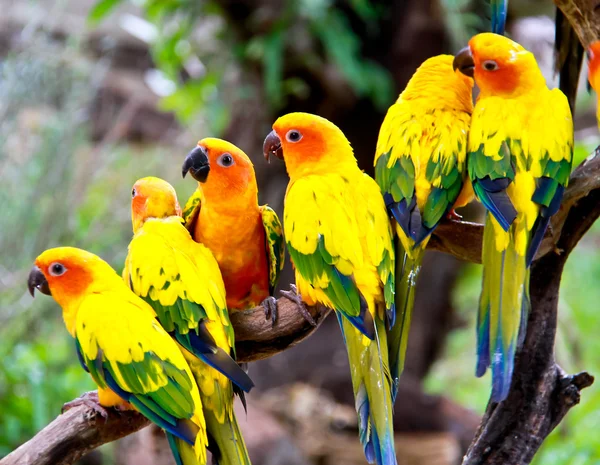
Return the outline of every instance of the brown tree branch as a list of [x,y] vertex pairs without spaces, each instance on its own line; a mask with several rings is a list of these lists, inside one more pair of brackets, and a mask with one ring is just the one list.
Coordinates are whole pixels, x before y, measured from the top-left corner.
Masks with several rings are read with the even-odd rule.
[[597,0],[554,0],[554,2],[561,10],[577,34],[583,46],[587,49],[592,42],[600,39],[600,5]]
[[[593,378],[585,372],[569,377],[555,364],[553,353],[559,285],[564,264],[570,252],[600,214],[600,150],[594,154],[573,172],[561,209],[552,223],[552,231],[547,235],[537,261],[531,267],[531,293],[532,309],[528,323],[528,332],[522,349],[517,355],[513,386],[507,400],[500,405],[490,404],[475,438],[465,459],[464,465],[528,463],[543,440],[558,423],[570,408],[579,401],[579,391],[593,383]],[[51,464],[70,464],[96,447],[134,432],[147,425],[148,421],[139,414],[132,412],[120,413],[108,408],[109,415],[106,421],[85,406],[79,406],[60,416],[28,442],[0,461],[0,465]],[[303,318],[294,302],[282,297],[278,302],[279,319],[273,327],[265,317],[262,307],[232,314],[231,318],[236,334],[236,346],[239,360],[245,362],[266,358],[284,350],[306,338],[316,329]],[[448,222],[442,224],[431,242],[434,249],[444,251],[463,259],[478,262],[481,251],[482,225],[462,222]],[[308,309],[319,325],[330,311],[321,306]]]

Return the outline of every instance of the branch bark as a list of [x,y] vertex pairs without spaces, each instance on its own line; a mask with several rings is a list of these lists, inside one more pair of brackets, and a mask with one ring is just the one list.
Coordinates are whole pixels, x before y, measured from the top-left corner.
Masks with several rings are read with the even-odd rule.
[[600,39],[600,4],[595,0],[554,0],[554,2],[561,10],[577,34],[583,46],[587,49],[592,42]]

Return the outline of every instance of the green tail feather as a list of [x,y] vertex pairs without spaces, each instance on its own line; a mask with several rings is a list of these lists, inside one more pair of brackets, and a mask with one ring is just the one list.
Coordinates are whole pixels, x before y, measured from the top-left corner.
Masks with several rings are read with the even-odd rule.
[[406,351],[415,296],[416,284],[425,250],[421,245],[413,250],[413,258],[409,257],[402,246],[400,240],[396,237],[395,241],[396,259],[396,268],[395,272],[396,280],[395,294],[396,320],[394,326],[387,331],[389,350],[390,371],[392,376],[392,402],[395,402],[399,379],[404,368]]
[[[526,322],[530,304],[529,299],[529,271],[526,264],[526,256],[516,253],[514,241],[510,241],[506,250],[500,251],[496,250],[494,230],[488,215],[484,235],[482,262],[484,266],[483,286],[480,300],[477,331],[478,341],[478,356],[476,372],[477,376],[483,376],[488,366],[492,367],[492,400],[497,403],[505,399],[510,389],[516,349],[524,337]],[[513,234],[514,226],[509,231]]]
[[359,423],[359,434],[367,460],[371,463],[375,462],[379,465],[395,465],[397,461],[395,456],[393,426],[393,412],[391,398],[391,383],[387,359],[388,348],[385,332],[385,324],[382,319],[376,317],[376,337],[366,347],[363,343],[364,336],[344,317],[337,315],[340,323],[348,351],[349,361]]
[[[209,449],[213,455],[213,463],[220,465],[251,465],[246,446],[234,412],[230,419],[226,412],[233,407],[234,398],[233,391],[233,385],[229,381],[229,388],[223,390],[214,379],[215,387],[211,396],[207,396],[200,388],[200,393],[209,441]],[[217,371],[203,363],[199,362],[192,365],[192,370],[197,382],[200,387],[207,382],[207,378],[216,376]],[[218,416],[223,418],[220,423]]]

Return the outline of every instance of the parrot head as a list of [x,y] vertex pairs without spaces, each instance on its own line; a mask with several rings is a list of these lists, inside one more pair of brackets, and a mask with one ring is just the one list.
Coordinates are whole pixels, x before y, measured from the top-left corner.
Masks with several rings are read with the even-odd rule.
[[59,247],[46,250],[36,258],[34,266],[31,270],[28,279],[28,289],[33,297],[36,289],[45,295],[51,295],[54,299],[63,309],[63,313],[68,330],[73,334],[74,330],[74,314],[77,310],[79,300],[91,292],[98,292],[115,284],[122,285],[122,280],[106,262],[96,255],[81,249],[70,247]]
[[244,196],[257,196],[257,188],[254,167],[249,157],[240,149],[232,143],[216,138],[206,138],[199,141],[196,147],[187,155],[182,168],[183,177],[189,172],[199,183],[205,197],[229,201],[231,197]]
[[591,86],[596,92],[600,92],[600,40],[592,43],[588,50],[589,62],[588,80]]
[[132,200],[131,205],[133,232],[136,233],[148,218],[166,218],[172,216],[181,216],[182,212],[174,188],[167,182],[159,178],[153,177],[147,177],[138,180],[133,186],[132,191]]
[[515,97],[545,86],[545,80],[532,53],[526,50],[519,44],[503,36],[491,33],[482,33],[476,35],[469,41],[469,45],[460,51],[454,58],[453,67],[459,70],[464,74],[473,77],[480,90],[480,96],[494,96]]
[[349,142],[341,130],[327,119],[309,113],[290,113],[277,119],[273,125],[273,131],[267,135],[263,145],[264,156],[268,160],[272,154],[284,160],[290,178],[321,172],[330,172],[345,166],[349,163],[356,166],[356,160]]
[[438,55],[425,60],[412,76],[405,89],[399,97],[399,101],[423,99],[429,103],[433,98],[439,107],[444,105],[450,108],[472,113],[473,107],[472,98],[473,78],[453,68],[454,57],[450,55]]

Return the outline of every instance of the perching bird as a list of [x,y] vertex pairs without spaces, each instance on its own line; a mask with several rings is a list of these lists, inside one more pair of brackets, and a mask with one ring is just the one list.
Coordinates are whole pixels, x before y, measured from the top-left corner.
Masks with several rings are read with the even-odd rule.
[[304,302],[310,305],[320,303],[336,311],[348,352],[359,424],[359,434],[368,462],[387,465],[396,464],[393,431],[391,381],[389,369],[386,326],[392,326],[395,318],[394,303],[394,255],[392,233],[384,202],[376,182],[359,169],[350,144],[342,132],[328,120],[307,113],[292,113],[279,118],[263,144],[266,159],[272,154],[284,159],[290,179],[285,198],[284,211],[284,230],[288,250],[296,272],[296,284]]
[[176,461],[180,465],[206,464],[207,438],[205,421],[198,388],[188,365],[178,346],[159,323],[153,310],[148,304],[129,290],[123,281],[107,263],[95,255],[83,250],[69,247],[48,249],[37,258],[28,278],[28,287],[31,294],[37,289],[44,294],[51,295],[62,308],[64,321],[68,331],[75,338],[79,361],[98,386],[98,401],[102,407],[134,408],[160,427],[164,429]]
[[198,183],[198,187],[183,209],[186,225],[195,240],[209,248],[216,258],[222,273],[227,293],[227,305],[230,310],[243,310],[263,304],[266,315],[276,321],[276,303],[272,296],[284,263],[285,251],[281,224],[276,213],[268,205],[258,206],[258,188],[252,162],[244,152],[231,143],[216,138],[205,138],[187,155],[182,168],[183,177],[189,172]]
[[184,226],[175,190],[170,184],[160,178],[148,177],[139,180],[133,185],[131,206],[134,236],[130,244],[123,275],[133,291],[153,307],[163,328],[186,349],[184,353],[197,382],[206,420],[209,448],[219,465],[249,464],[250,460],[233,409],[234,382],[241,397],[254,386],[245,371],[235,361],[234,333],[226,307],[225,290],[219,267],[210,250],[193,240]]
[[592,43],[588,50],[589,60],[588,80],[590,85],[596,92],[598,101],[597,104],[597,120],[600,129],[600,40]]
[[480,92],[473,112],[468,145],[468,169],[475,193],[488,211],[484,233],[482,259],[484,267],[483,287],[480,300],[477,328],[478,346],[477,376],[482,376],[490,364],[492,369],[492,401],[503,401],[509,392],[517,347],[524,338],[529,307],[529,267],[538,249],[552,215],[558,211],[571,170],[573,147],[573,123],[567,99],[559,89],[549,90],[533,55],[520,45],[505,37],[490,33],[473,36],[466,48],[456,55],[453,67],[474,78]]
[[393,218],[400,243],[396,247],[396,302],[397,322],[388,333],[391,372],[396,386],[403,368],[416,284],[425,250],[431,234],[445,215],[453,214],[455,208],[463,206],[473,199],[473,191],[466,171],[466,152],[468,132],[473,107],[472,100],[473,80],[452,68],[453,55],[441,55],[427,59],[417,70],[396,102],[389,109],[380,130],[375,157],[375,178],[384,196],[388,211]]

